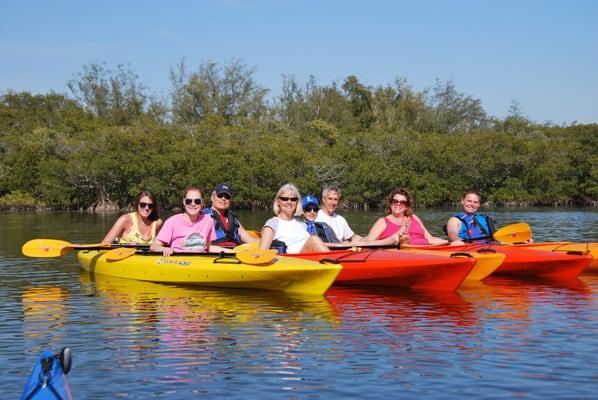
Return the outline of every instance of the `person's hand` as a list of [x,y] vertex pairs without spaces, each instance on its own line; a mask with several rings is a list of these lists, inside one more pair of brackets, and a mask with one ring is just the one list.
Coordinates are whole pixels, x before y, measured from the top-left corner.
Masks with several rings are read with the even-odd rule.
[[164,257],[168,257],[172,255],[174,253],[174,249],[169,247],[164,247],[163,250],[163,255]]
[[404,232],[399,235],[399,244],[405,244],[409,242],[410,236],[407,232]]

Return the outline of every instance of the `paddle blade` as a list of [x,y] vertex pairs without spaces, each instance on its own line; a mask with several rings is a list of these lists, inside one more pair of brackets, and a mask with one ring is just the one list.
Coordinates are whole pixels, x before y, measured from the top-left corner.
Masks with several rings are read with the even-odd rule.
[[235,246],[233,250],[238,251],[255,250],[259,249],[259,242],[253,242],[249,243],[245,243]]
[[247,232],[251,237],[259,239],[261,238],[261,235],[259,231],[253,230],[247,230]]
[[516,243],[525,242],[532,238],[531,230],[530,226],[526,223],[514,223],[499,229],[495,232],[493,236],[495,240],[506,243]]
[[273,249],[264,250],[260,249],[253,249],[236,253],[237,259],[244,263],[253,265],[264,264],[270,263],[277,254],[277,250]]
[[34,239],[25,243],[22,247],[22,254],[29,257],[59,257],[69,253],[73,250],[73,245],[70,243],[65,241],[49,239]]
[[108,261],[116,261],[121,260],[127,258],[136,253],[136,248],[128,247],[130,248],[117,248],[110,250],[106,252],[105,256]]

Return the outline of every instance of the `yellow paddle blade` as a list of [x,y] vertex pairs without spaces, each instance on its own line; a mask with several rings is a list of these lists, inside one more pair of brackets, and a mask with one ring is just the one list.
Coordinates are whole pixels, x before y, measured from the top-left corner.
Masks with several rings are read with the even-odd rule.
[[252,237],[259,239],[261,236],[260,232],[255,230],[247,230],[247,233]]
[[515,223],[506,226],[497,230],[493,235],[494,239],[501,242],[508,243],[512,243],[525,242],[532,238],[531,230],[530,226],[526,223]]
[[106,252],[105,256],[108,261],[116,261],[124,259],[136,253],[136,248],[128,247],[130,248],[115,248]]
[[277,250],[273,249],[264,250],[260,249],[254,249],[250,250],[247,250],[236,253],[236,256],[238,260],[244,263],[253,265],[264,264],[270,263],[277,254]]
[[234,249],[235,251],[239,251],[254,250],[259,249],[259,242],[252,242],[250,243],[245,243],[235,246]]
[[25,243],[22,247],[22,254],[29,257],[58,257],[67,254],[73,250],[73,245],[67,241],[48,239],[34,239]]

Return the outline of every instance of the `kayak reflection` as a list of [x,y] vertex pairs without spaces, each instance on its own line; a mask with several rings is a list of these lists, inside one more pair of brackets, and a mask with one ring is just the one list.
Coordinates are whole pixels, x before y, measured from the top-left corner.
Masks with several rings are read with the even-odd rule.
[[50,334],[54,336],[56,343],[60,343],[63,338],[64,334],[60,328],[64,326],[66,322],[68,293],[59,287],[42,286],[28,288],[21,294],[21,300],[23,311],[23,324],[24,334],[29,337],[45,337]]
[[309,339],[303,332],[308,327],[313,327],[320,344],[333,339],[332,333],[339,322],[330,304],[323,296],[288,294],[278,292],[230,289],[216,289],[160,284],[99,275],[91,275],[82,271],[81,281],[86,291],[98,298],[101,304],[97,307],[102,314],[95,315],[105,329],[105,341],[122,349],[115,361],[123,367],[136,368],[142,358],[144,362],[168,364],[168,382],[213,381],[215,377],[207,375],[202,376],[193,371],[195,365],[211,364],[216,359],[221,363],[233,363],[252,347],[261,350],[251,352],[257,354],[270,346],[276,346],[277,356],[284,360],[284,365],[278,362],[276,368],[291,368],[288,364],[301,363],[293,354],[310,345],[304,342]]

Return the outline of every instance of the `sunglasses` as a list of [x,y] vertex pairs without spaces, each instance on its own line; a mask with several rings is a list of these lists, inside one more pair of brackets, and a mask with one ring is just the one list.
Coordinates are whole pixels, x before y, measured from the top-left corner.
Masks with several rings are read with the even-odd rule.
[[318,207],[314,207],[313,206],[305,208],[305,212],[315,212],[319,211],[319,208]]
[[279,199],[284,202],[290,201],[292,202],[296,202],[298,201],[298,197],[291,197],[279,196]]
[[224,199],[222,198],[229,200],[231,199],[231,196],[229,194],[225,193],[219,193],[221,194],[217,194],[217,197],[221,199]]
[[200,198],[190,199],[192,198],[186,198],[185,200],[185,204],[187,205],[191,205],[193,202],[195,205],[199,205],[203,203],[201,202],[204,201]]
[[154,204],[152,203],[139,202],[138,204],[139,208],[143,208],[141,209],[148,207],[146,208],[152,209],[154,208]]
[[405,206],[409,205],[408,201],[404,200],[399,200],[393,199],[392,201],[391,199],[391,204],[394,205],[401,205]]

